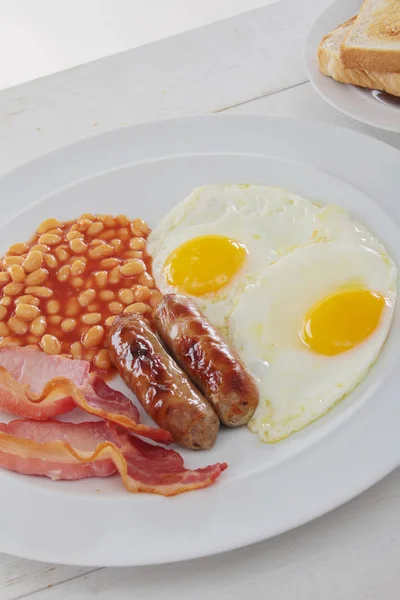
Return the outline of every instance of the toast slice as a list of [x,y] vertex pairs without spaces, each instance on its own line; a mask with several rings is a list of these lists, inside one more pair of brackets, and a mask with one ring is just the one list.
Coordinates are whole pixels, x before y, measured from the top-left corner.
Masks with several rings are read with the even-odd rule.
[[345,68],[359,69],[370,71],[400,73],[400,0],[364,0],[360,11],[341,48],[341,57]]
[[335,29],[329,34],[323,38],[318,49],[318,59],[320,71],[325,75],[329,76],[340,82],[367,88],[381,90],[396,96],[400,96],[400,73],[389,73],[367,72],[363,70],[353,69],[346,69],[343,64],[340,53],[341,45],[349,33],[357,17],[353,17]]

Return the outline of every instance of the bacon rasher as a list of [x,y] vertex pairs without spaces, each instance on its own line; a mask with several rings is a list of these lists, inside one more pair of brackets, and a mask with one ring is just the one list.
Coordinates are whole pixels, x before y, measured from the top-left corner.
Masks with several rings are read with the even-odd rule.
[[0,422],[0,466],[20,473],[32,475],[43,475],[54,479],[75,480],[94,476],[105,477],[118,471],[127,490],[131,492],[145,492],[171,496],[188,491],[209,487],[227,466],[225,462],[194,470],[185,469],[183,459],[177,452],[147,443],[126,433],[118,432],[114,426],[106,422],[64,423],[56,421],[15,420],[7,424]]

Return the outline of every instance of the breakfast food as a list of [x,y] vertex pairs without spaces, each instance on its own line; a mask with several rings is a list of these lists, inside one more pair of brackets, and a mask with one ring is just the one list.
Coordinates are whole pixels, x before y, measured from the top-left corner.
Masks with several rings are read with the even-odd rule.
[[400,13],[398,0],[364,0],[359,13],[348,35],[342,45],[341,53],[343,62],[346,68],[358,68],[381,72],[393,72],[400,73]]
[[364,0],[360,13],[339,26],[323,38],[318,49],[318,59],[320,71],[324,74],[340,82],[382,91],[395,96],[400,96],[400,13],[397,0]]
[[193,449],[209,449],[214,445],[219,427],[219,422],[214,410],[162,347],[159,341],[141,315],[120,315],[112,324],[109,335],[109,347],[112,360],[124,381],[132,390],[146,411],[161,428],[170,432],[176,442],[183,446]]
[[351,84],[362,87],[384,91],[395,96],[400,96],[400,73],[390,73],[346,68],[343,63],[340,52],[342,43],[346,38],[354,22],[355,17],[341,25],[323,38],[318,49],[318,59],[320,71],[325,75],[329,76],[339,82],[347,84]]
[[362,226],[346,221],[343,215],[342,225],[325,222],[325,242],[305,244],[265,270],[254,285],[250,286],[243,295],[232,317],[230,334],[241,357],[258,382],[261,400],[249,427],[265,442],[277,442],[323,415],[356,386],[363,378],[378,356],[388,334],[393,314],[396,295],[397,275],[396,268],[383,247]]
[[224,425],[235,427],[246,424],[253,415],[258,403],[259,393],[255,382],[240,359],[232,350],[223,338],[201,313],[192,299],[184,296],[170,294],[164,296],[155,311],[154,318],[160,337],[174,358],[212,405]]
[[23,421],[13,421],[7,424],[0,422],[0,466],[23,474],[47,476],[54,480],[76,480],[89,477],[107,477],[118,471],[127,490],[132,493],[144,492],[169,496],[207,487],[212,484],[227,467],[225,462],[194,470],[185,469],[182,458],[177,452],[149,444],[139,439],[116,430],[113,426],[105,422],[68,423],[53,421],[45,422]]
[[0,275],[1,296],[0,301],[0,346],[30,346],[39,348],[49,355],[63,354],[75,358],[89,360],[97,369],[106,371],[111,368],[110,358],[104,342],[105,332],[117,314],[135,312],[150,313],[159,300],[160,295],[149,272],[150,260],[146,250],[146,241],[149,231],[147,224],[140,219],[131,220],[123,214],[118,216],[85,214],[75,221],[62,222],[54,218],[47,219],[37,229],[35,236],[27,243],[17,243],[10,247],[3,260]]

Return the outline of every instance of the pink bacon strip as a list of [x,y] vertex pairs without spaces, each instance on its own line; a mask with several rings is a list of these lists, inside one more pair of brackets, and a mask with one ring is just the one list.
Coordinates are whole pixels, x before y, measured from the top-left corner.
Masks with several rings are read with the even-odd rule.
[[99,377],[89,373],[90,364],[86,361],[69,359],[59,356],[52,356],[27,348],[5,348],[0,350],[0,409],[15,416],[42,421],[67,413],[77,406],[89,413],[116,423],[137,434],[167,445],[173,441],[172,436],[169,432],[139,423],[139,412],[132,402],[122,393],[112,389]]
[[98,476],[108,476],[118,471],[127,490],[132,493],[144,492],[170,496],[197,489],[205,488],[212,484],[227,467],[226,463],[219,463],[195,470],[185,469],[182,457],[175,451],[152,445],[125,433],[118,433],[111,424],[104,422],[89,422],[76,424],[53,421],[42,422],[25,420],[17,420],[6,424],[0,422],[0,466],[19,473],[34,475],[41,475],[60,480],[73,480]]

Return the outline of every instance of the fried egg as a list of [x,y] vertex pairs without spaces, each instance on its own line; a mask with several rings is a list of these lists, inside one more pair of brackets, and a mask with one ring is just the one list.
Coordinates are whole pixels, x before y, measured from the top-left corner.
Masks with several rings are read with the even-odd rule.
[[304,246],[293,252],[265,270],[255,283],[246,289],[230,321],[230,337],[243,360],[258,382],[260,401],[249,428],[265,442],[276,442],[301,429],[324,414],[346,395],[362,380],[372,363],[376,360],[388,334],[393,314],[396,295],[397,270],[382,247],[380,252],[367,246],[338,242],[323,242]]

